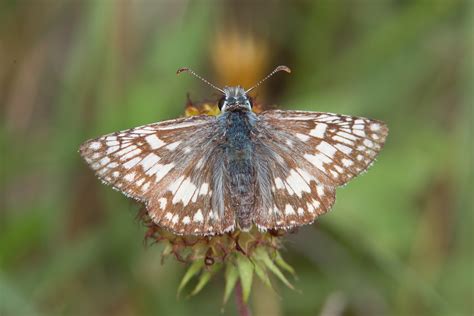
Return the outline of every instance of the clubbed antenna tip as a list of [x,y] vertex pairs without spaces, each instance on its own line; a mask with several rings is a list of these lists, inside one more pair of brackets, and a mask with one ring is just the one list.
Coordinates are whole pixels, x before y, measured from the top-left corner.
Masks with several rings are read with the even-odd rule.
[[284,65],[281,65],[277,67],[273,72],[274,73],[281,71],[284,71],[288,73],[291,73],[291,69],[288,67]]
[[282,71],[284,71],[288,73],[291,73],[291,69],[288,67],[284,65],[277,66],[274,70],[261,80],[258,82],[253,86],[244,92],[246,93],[250,92],[252,90],[257,87],[262,83],[272,76],[276,73]]
[[189,71],[189,68],[185,67],[181,68],[179,68],[176,73],[178,76],[181,72],[185,72]]

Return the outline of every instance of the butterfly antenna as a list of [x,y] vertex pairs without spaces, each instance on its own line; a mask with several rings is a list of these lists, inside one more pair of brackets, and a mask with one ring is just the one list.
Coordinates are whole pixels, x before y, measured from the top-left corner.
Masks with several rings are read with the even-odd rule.
[[192,70],[189,68],[185,67],[177,70],[177,75],[178,75],[183,72],[187,72],[198,78],[210,86],[224,94],[225,94],[224,90],[211,83],[207,80],[197,74]]
[[291,73],[291,69],[289,67],[282,65],[281,65],[277,67],[270,73],[264,78],[258,82],[253,86],[244,92],[246,93],[246,94],[252,90],[257,87],[262,83],[272,76],[276,73],[282,71],[284,71],[288,73]]

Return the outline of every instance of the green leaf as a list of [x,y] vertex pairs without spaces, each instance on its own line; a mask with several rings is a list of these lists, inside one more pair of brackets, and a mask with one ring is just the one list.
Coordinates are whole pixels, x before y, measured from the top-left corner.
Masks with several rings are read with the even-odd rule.
[[275,264],[266,251],[262,249],[258,249],[255,253],[255,255],[254,255],[257,260],[261,260],[266,266],[269,270],[273,272],[285,285],[292,289],[294,289],[293,285],[289,282],[285,276]]
[[246,256],[239,254],[237,254],[237,266],[242,286],[243,296],[244,302],[247,302],[250,294],[252,283],[254,267],[254,265]]
[[284,260],[279,252],[277,250],[276,255],[276,256],[274,260],[277,265],[281,268],[285,270],[295,276],[296,274],[294,268],[291,266],[285,261]]
[[197,260],[189,267],[182,279],[180,284],[178,288],[177,295],[179,298],[180,293],[184,287],[188,284],[192,277],[198,273],[202,268],[204,264],[204,260]]
[[233,264],[229,262],[227,265],[225,273],[225,282],[226,280],[225,286],[224,299],[223,304],[226,304],[237,282],[239,275],[239,273],[237,269]]

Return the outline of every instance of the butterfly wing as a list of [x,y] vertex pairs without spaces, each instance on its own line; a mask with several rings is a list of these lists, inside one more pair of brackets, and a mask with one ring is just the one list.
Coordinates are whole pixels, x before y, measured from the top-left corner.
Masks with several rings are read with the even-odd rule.
[[344,184],[367,169],[372,163],[384,144],[388,129],[383,122],[363,118],[327,113],[296,111],[285,111],[273,110],[260,114],[255,133],[257,172],[257,187],[259,191],[259,199],[254,223],[262,229],[285,229],[296,226],[312,223],[316,217],[328,211],[335,202],[335,188]]
[[234,218],[226,198],[229,194],[225,185],[222,152],[218,144],[222,135],[216,128],[216,118],[212,116],[196,116],[152,124],[114,133],[85,142],[80,149],[80,153],[102,181],[127,195],[145,203],[149,214],[155,223],[178,234],[211,234],[220,233],[233,228]]

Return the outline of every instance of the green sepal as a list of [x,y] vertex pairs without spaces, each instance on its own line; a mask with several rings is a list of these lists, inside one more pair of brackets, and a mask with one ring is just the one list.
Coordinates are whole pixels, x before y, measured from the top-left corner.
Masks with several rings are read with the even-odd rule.
[[273,290],[273,287],[271,283],[266,269],[264,264],[260,263],[262,262],[258,260],[254,260],[255,268],[254,266],[255,272],[255,273],[258,277],[266,286],[272,290]]
[[182,279],[178,288],[177,294],[178,298],[182,290],[187,285],[194,275],[196,275],[202,268],[204,264],[204,260],[195,260],[191,265],[186,272]]
[[228,261],[225,273],[225,290],[224,294],[223,305],[225,305],[230,297],[231,294],[236,284],[239,277],[239,272],[235,266],[235,265]]
[[240,277],[242,288],[244,302],[248,302],[249,295],[250,295],[253,277],[254,265],[249,259],[249,258],[239,253],[236,256],[237,267]]
[[255,257],[257,260],[261,260],[271,272],[277,276],[286,286],[292,289],[294,289],[293,285],[289,282],[285,276],[278,267],[269,256],[267,252],[265,250],[259,249],[255,252]]
[[209,281],[214,273],[212,272],[214,271],[206,270],[202,272],[199,278],[199,280],[197,284],[191,293],[190,296],[193,296],[199,293]]
[[294,268],[285,261],[284,260],[281,255],[278,251],[276,251],[276,255],[274,260],[277,265],[281,268],[292,274],[294,276],[296,276],[296,272],[295,272]]
[[173,247],[171,244],[166,244],[163,250],[162,251],[162,257],[166,257],[168,255],[172,253]]

